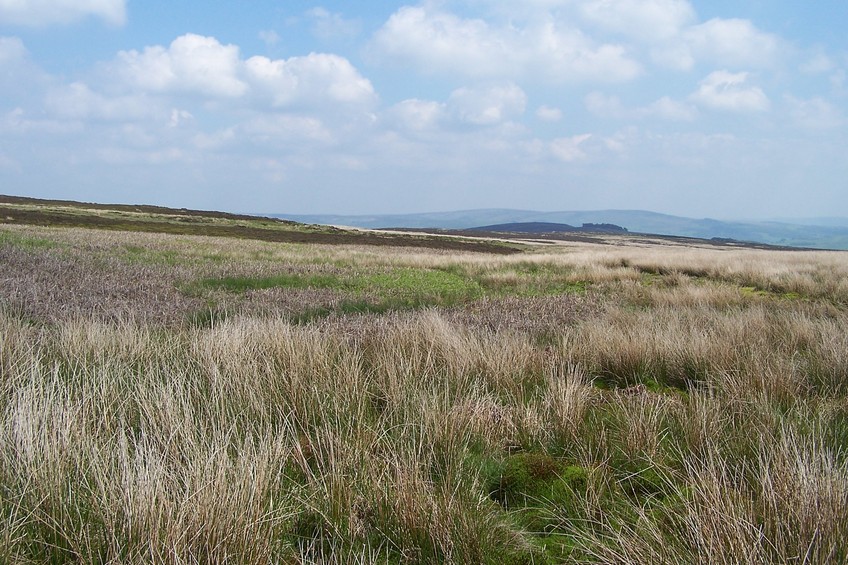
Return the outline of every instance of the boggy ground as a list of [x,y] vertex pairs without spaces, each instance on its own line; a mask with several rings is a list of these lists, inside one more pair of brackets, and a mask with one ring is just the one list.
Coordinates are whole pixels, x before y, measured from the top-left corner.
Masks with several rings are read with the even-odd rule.
[[560,245],[509,255],[393,247],[311,245],[112,231],[0,226],[0,561],[11,563],[758,563],[833,563],[848,560],[848,259],[845,254],[627,245]]

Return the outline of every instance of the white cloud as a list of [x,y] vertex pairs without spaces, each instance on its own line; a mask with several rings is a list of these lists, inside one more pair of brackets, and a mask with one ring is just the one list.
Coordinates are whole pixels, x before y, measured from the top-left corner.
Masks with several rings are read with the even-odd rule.
[[321,7],[317,7],[308,11],[306,15],[313,21],[312,32],[316,37],[325,40],[330,40],[349,39],[358,36],[361,30],[361,23],[357,20],[344,18],[340,13],[332,13]]
[[705,59],[726,67],[767,67],[775,63],[780,51],[780,41],[777,36],[760,31],[750,21],[741,19],[724,19],[716,18],[690,28],[684,32],[684,39],[696,57]]
[[134,51],[121,51],[118,56],[120,71],[128,82],[142,89],[157,92],[179,91],[190,92],[219,97],[237,97],[243,95],[249,88],[238,76],[239,66],[239,48],[234,45],[222,45],[213,37],[207,37],[194,34],[186,34],[175,39],[168,48],[157,46],[146,47],[142,52]]
[[265,144],[311,141],[326,145],[331,144],[335,141],[334,135],[324,124],[321,120],[309,117],[284,115],[274,115],[272,116],[259,116],[241,125],[238,130],[256,143]]
[[190,160],[190,154],[181,148],[177,147],[164,147],[156,149],[144,148],[146,149],[114,147],[101,147],[94,152],[98,160],[104,163],[116,165],[129,165],[133,164],[160,165],[186,161]]
[[764,68],[774,66],[786,47],[778,36],[761,31],[748,20],[715,18],[706,22],[681,28],[677,34],[669,34],[650,48],[650,55],[653,62],[665,68],[682,71],[692,70],[698,62],[706,62],[728,68]]
[[591,92],[585,96],[584,103],[588,111],[597,116],[605,118],[620,118],[625,117],[628,113],[617,96],[604,94],[600,92]]
[[403,7],[391,16],[375,36],[375,45],[383,55],[394,59],[416,63],[426,72],[455,71],[466,73],[490,75],[504,70],[505,61],[501,60],[507,48],[485,21],[478,19],[463,19],[448,13],[429,13],[424,7]]
[[279,35],[273,30],[263,30],[258,33],[259,39],[268,46],[273,46],[279,43],[280,39]]
[[193,144],[199,149],[204,150],[217,150],[227,145],[236,139],[235,127],[228,127],[226,129],[210,133],[199,133],[194,136],[192,140]]
[[687,71],[692,69],[695,65],[696,61],[691,49],[684,41],[674,41],[652,48],[650,51],[651,60],[659,66],[678,71]]
[[52,119],[46,119],[39,117],[30,117],[23,108],[17,107],[11,111],[0,117],[0,132],[18,135],[32,135],[46,134],[50,136],[57,136],[75,133],[79,133],[82,128],[79,122],[71,122]]
[[285,106],[293,104],[311,104],[328,101],[338,103],[364,105],[373,104],[376,100],[376,95],[370,81],[363,77],[347,59],[336,55],[313,53],[303,57],[293,57],[287,60],[274,60],[257,55],[245,61],[246,79],[260,92],[270,97],[274,106]]
[[93,91],[86,84],[76,82],[69,85],[54,89],[47,94],[45,102],[47,109],[60,118],[84,120],[92,119],[101,120],[120,121],[146,119],[162,113],[158,105],[143,95],[108,97]]
[[713,72],[700,82],[699,89],[689,97],[692,101],[704,106],[715,109],[742,112],[758,112],[767,111],[770,106],[769,99],[759,87],[746,85],[749,74],[745,72],[733,73],[723,70]]
[[581,11],[584,17],[606,29],[647,41],[665,40],[677,36],[682,28],[695,20],[695,12],[688,0],[591,0],[582,4]]
[[571,162],[585,159],[587,156],[585,152],[581,147],[584,143],[592,137],[591,134],[583,134],[574,136],[554,139],[550,144],[551,153],[558,159],[565,162]]
[[294,106],[313,107],[323,104],[329,111],[340,105],[369,105],[376,102],[376,95],[372,86],[346,58],[331,54],[313,53],[305,56],[277,60],[262,56],[253,56],[246,60],[241,60],[238,45],[222,45],[216,38],[187,34],[174,40],[169,47],[151,46],[141,51],[120,52],[117,59],[118,73],[132,88],[155,93],[187,93],[221,99],[247,99],[248,94],[254,97],[250,99],[275,108]]
[[168,127],[172,128],[176,128],[193,121],[194,117],[188,110],[182,110],[172,107],[170,117],[168,121]]
[[800,99],[790,96],[786,96],[785,101],[789,110],[789,114],[797,125],[806,129],[821,130],[839,128],[845,124],[845,118],[840,110],[825,100],[819,97],[815,97],[807,100]]
[[585,106],[591,113],[599,117],[611,119],[634,119],[657,118],[672,121],[691,121],[695,119],[698,113],[696,108],[690,104],[676,101],[667,96],[662,97],[649,105],[641,108],[627,108],[617,96],[609,95],[599,92],[590,92],[584,99]]
[[454,91],[451,95],[447,103],[449,110],[462,122],[483,126],[497,124],[521,116],[525,110],[527,98],[523,90],[515,84],[482,88],[461,88]]
[[16,37],[0,37],[0,66],[6,66],[23,60],[27,55],[27,51],[22,41]]
[[558,108],[545,105],[539,107],[536,111],[536,115],[540,120],[548,122],[556,122],[561,120],[563,116],[562,110]]
[[401,126],[406,129],[417,131],[425,131],[434,129],[444,119],[446,112],[445,104],[436,102],[416,99],[407,99],[395,105],[387,111],[387,115],[392,122]]
[[697,118],[698,112],[694,106],[671,99],[665,95],[648,106],[640,110],[641,115],[647,117],[656,117],[662,119],[673,121],[691,121]]
[[550,19],[524,27],[512,25],[494,26],[481,19],[462,18],[456,15],[423,7],[404,7],[394,13],[373,38],[370,51],[379,59],[412,65],[425,74],[448,73],[479,78],[511,78],[531,74],[550,82],[588,81],[619,82],[634,79],[641,71],[640,64],[629,57],[624,46],[612,44],[597,44],[577,29],[563,27]]
[[40,98],[45,88],[55,81],[33,61],[30,53],[20,39],[16,37],[0,37],[0,100],[0,104],[8,107],[15,104],[28,107]]
[[818,53],[813,55],[801,65],[800,69],[804,72],[812,74],[817,74],[831,72],[836,66],[830,57],[823,53]]
[[126,21],[126,0],[0,0],[0,24],[5,24],[40,27],[58,24],[68,24],[91,16],[100,18],[110,25],[123,25]]

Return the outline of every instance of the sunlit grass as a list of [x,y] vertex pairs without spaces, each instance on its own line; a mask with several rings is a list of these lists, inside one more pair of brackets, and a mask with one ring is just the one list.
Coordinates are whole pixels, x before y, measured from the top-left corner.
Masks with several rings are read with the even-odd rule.
[[12,563],[725,563],[840,563],[848,557],[848,321],[845,254],[573,245],[513,256],[385,248],[314,246],[142,234],[8,227],[0,239],[0,451],[0,561]]

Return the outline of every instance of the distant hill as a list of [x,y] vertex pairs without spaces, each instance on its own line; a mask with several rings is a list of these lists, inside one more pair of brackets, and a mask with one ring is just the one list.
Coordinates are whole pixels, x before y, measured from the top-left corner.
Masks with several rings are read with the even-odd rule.
[[807,224],[803,219],[790,222],[766,221],[725,221],[707,218],[695,219],[647,211],[629,210],[570,211],[546,212],[504,209],[481,209],[438,213],[354,216],[328,215],[299,215],[277,214],[278,217],[309,223],[375,228],[393,227],[418,228],[467,229],[478,227],[520,223],[549,223],[579,226],[586,224],[612,224],[625,228],[631,232],[680,236],[709,239],[719,238],[794,247],[848,250],[848,220],[837,218],[821,218],[822,224]]
[[581,233],[585,232],[598,233],[626,233],[628,229],[612,224],[607,224],[585,223],[578,227],[567,224],[547,222],[517,222],[513,223],[491,225],[469,228],[463,231],[519,233],[528,234],[557,233]]

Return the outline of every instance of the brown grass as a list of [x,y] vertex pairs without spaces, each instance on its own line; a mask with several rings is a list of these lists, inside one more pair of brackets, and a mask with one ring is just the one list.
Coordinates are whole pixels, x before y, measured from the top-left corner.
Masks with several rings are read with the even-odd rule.
[[[844,254],[589,247],[576,244],[513,257],[370,248],[290,245],[114,232],[94,239],[91,231],[6,227],[0,247],[0,511],[0,561],[12,563],[541,563],[833,563],[848,560],[848,344]],[[484,296],[447,306],[351,315],[336,307],[350,298],[347,290],[308,288],[190,294],[185,285],[205,277],[291,273],[355,276],[399,268],[444,269],[473,281],[499,280]],[[190,317],[212,302],[220,315],[195,324]],[[321,306],[333,312],[307,321],[291,316]],[[581,284],[560,293],[529,292],[567,283]],[[521,453],[551,472],[521,467]]]

